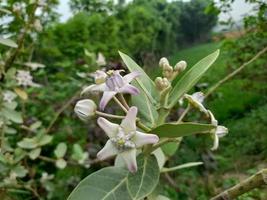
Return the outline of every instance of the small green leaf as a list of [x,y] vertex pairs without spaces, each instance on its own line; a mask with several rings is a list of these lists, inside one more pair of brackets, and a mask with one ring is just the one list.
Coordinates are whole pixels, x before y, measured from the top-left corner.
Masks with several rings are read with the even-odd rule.
[[64,169],[67,165],[67,163],[64,159],[60,158],[62,159],[58,159],[55,164],[56,164],[56,168],[57,167],[60,169]]
[[42,124],[42,122],[40,121],[36,121],[35,123],[31,124],[29,128],[34,131],[38,129]]
[[63,158],[66,153],[67,149],[67,147],[66,143],[62,143],[64,142],[60,143],[59,143],[54,151],[55,156],[58,158]]
[[81,181],[75,189],[71,193],[67,200],[106,200],[110,199],[123,200],[132,200],[127,189],[127,177],[128,171],[123,168],[117,167],[108,167],[100,170],[96,172],[91,174]]
[[38,146],[43,146],[51,142],[53,138],[53,136],[49,135],[42,134],[37,137]]
[[28,172],[28,171],[24,166],[18,165],[14,167],[11,171],[16,174],[16,176],[21,178],[25,177]]
[[218,50],[213,53],[209,55],[201,60],[196,64],[188,71],[184,74],[184,75],[176,84],[170,94],[169,99],[169,103],[168,107],[173,107],[181,97],[191,89],[198,81],[210,67],[215,61],[219,55],[219,50]]
[[157,134],[160,137],[171,137],[171,138],[187,136],[195,134],[206,133],[210,133],[214,128],[215,130],[215,126],[211,124],[207,124],[193,123],[189,122],[187,123],[182,123],[178,124],[172,123],[167,123],[157,127],[155,129],[151,130],[151,133]]
[[15,42],[9,39],[5,39],[1,37],[0,38],[0,44],[2,44],[6,46],[12,47],[13,48],[17,48],[18,46]]
[[171,142],[166,144],[165,144],[161,146],[162,149],[165,155],[169,157],[173,156],[176,152],[179,147],[180,143],[181,142]]
[[31,150],[28,154],[31,159],[34,160],[39,156],[41,152],[41,148],[38,148]]
[[135,173],[129,173],[128,176],[128,188],[130,195],[131,193],[132,199],[133,199],[139,200],[137,199],[142,199],[151,193],[157,185],[159,180],[159,177],[160,173],[157,161],[155,157],[156,156],[151,156],[145,157],[141,155],[137,157],[138,171]]
[[23,138],[23,140],[19,142],[18,141],[18,146],[24,149],[34,149],[39,146],[38,145],[38,144],[34,138]]
[[2,112],[5,117],[10,120],[14,122],[19,124],[22,123],[23,123],[23,121],[21,113],[14,110],[10,109],[6,107],[2,109]]

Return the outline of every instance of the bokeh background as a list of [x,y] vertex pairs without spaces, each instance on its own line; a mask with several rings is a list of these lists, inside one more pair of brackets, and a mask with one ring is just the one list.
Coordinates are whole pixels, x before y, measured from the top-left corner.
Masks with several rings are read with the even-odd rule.
[[[24,115],[24,125],[29,127],[36,122],[41,122],[44,127],[49,127],[49,134],[53,135],[53,140],[42,149],[42,156],[53,157],[53,151],[59,142],[67,143],[68,149],[66,159],[75,160],[75,155],[86,153],[92,161],[97,152],[105,142],[106,136],[95,124],[95,118],[88,123],[83,123],[74,114],[73,107],[79,98],[79,93],[82,87],[91,83],[94,79],[88,74],[99,68],[116,69],[123,67],[123,63],[119,57],[118,50],[129,55],[148,72],[153,79],[161,74],[158,64],[160,57],[167,57],[174,66],[177,61],[186,60],[189,69],[199,60],[219,48],[222,52],[214,65],[191,92],[204,91],[249,60],[267,45],[267,4],[265,0],[202,0],[180,1],[152,0],[115,1],[95,0],[46,0],[42,12],[37,13],[39,21],[39,29],[25,38],[24,44],[15,64],[17,68],[26,68],[20,63],[25,61],[42,63],[46,67],[32,72],[35,82],[41,84],[41,88],[25,88],[29,97],[21,106],[27,111]],[[190,199],[205,200],[231,186],[267,166],[267,54],[265,53],[235,76],[217,89],[205,102],[206,107],[213,112],[220,123],[229,128],[229,134],[220,141],[220,149],[214,152],[210,151],[211,141],[206,138],[195,136],[185,138],[168,163],[169,166],[195,161],[204,161],[204,166],[182,170],[170,174],[171,182],[162,177],[163,193],[171,199],[185,200]],[[88,168],[83,166],[69,165],[63,169],[59,169],[44,158],[28,162],[31,174],[23,178],[22,182],[33,181],[37,191],[42,199],[65,199],[81,179],[102,167],[112,164],[113,160],[92,165]],[[12,14],[0,13],[0,32],[2,36],[15,37],[23,27],[25,19],[14,11],[14,6],[22,7],[30,2],[21,0],[5,0],[0,2],[0,7],[13,9]],[[240,197],[239,200],[267,200],[266,187],[254,190]],[[29,193],[17,193],[0,189],[0,199],[37,199]],[[17,125],[16,141],[35,134]],[[35,181],[41,177],[44,171],[55,176],[42,182]],[[194,120],[198,116],[193,111],[186,119]],[[109,107],[109,112],[116,112],[117,107],[114,105]],[[7,48],[0,45],[0,53],[4,54]],[[176,118],[181,108],[177,108],[177,113],[173,114]]]

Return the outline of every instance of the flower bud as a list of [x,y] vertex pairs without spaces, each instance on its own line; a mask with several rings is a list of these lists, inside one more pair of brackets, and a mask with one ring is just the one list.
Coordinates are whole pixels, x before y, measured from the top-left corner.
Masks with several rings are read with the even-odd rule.
[[85,121],[89,119],[91,117],[95,115],[95,110],[96,112],[97,107],[95,103],[95,102],[90,99],[83,99],[85,100],[81,100],[76,103],[74,110],[77,115],[81,120]]
[[187,66],[187,63],[184,61],[180,61],[175,65],[174,70],[174,71],[179,72],[181,72],[185,70]]
[[158,90],[161,91],[169,87],[170,85],[170,83],[167,78],[165,78],[157,77],[155,80],[155,84]]
[[98,70],[94,73],[93,77],[94,75],[95,82],[96,84],[100,84],[105,82],[107,77],[107,75],[104,71]]
[[169,66],[169,62],[166,57],[162,57],[164,58],[161,58],[159,62],[159,66],[163,68],[165,65]]
[[168,79],[171,80],[173,76],[173,68],[169,65],[164,65],[163,68],[163,76]]

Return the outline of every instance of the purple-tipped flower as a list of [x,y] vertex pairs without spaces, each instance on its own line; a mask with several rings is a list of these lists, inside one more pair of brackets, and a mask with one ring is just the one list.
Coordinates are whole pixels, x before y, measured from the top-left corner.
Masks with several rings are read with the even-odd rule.
[[[118,93],[128,93],[134,95],[135,95],[139,94],[139,90],[135,87],[131,85],[130,86],[130,82],[138,76],[140,75],[140,73],[136,71],[123,76],[120,75],[121,70],[117,70],[113,71],[109,71],[107,77],[105,77],[105,81],[101,83],[96,82],[96,84],[91,85],[85,88],[82,92],[82,94],[89,92],[98,91],[104,92],[99,105],[100,109],[100,110],[104,110],[107,104],[112,98],[114,96]],[[104,78],[104,76],[102,73],[102,77]]]
[[137,172],[136,153],[137,149],[147,144],[152,144],[157,143],[159,139],[157,135],[152,134],[148,134],[137,131],[136,127],[136,123],[137,107],[131,107],[128,112],[126,116],[122,121],[120,125],[116,124],[110,122],[104,118],[100,117],[97,122],[107,135],[109,139],[103,149],[99,152],[98,152],[97,156],[101,161],[109,157],[119,154],[121,155],[129,171],[133,172]]
[[210,110],[207,111],[209,115],[211,120],[211,124],[212,124],[216,127],[214,131],[213,138],[214,136],[214,143],[212,148],[211,149],[211,150],[215,150],[218,149],[219,145],[219,138],[223,137],[228,133],[228,129],[226,127],[218,125],[218,121],[216,120],[214,116]]

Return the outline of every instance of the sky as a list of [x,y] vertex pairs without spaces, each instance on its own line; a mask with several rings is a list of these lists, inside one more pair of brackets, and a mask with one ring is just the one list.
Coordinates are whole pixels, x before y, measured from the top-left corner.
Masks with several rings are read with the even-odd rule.
[[[251,11],[252,7],[249,4],[245,3],[245,0],[235,0],[234,4],[233,5],[233,10],[231,13],[232,16],[235,21],[241,21],[239,20],[243,17],[241,16]],[[69,0],[60,0],[60,3],[57,9],[58,13],[60,13],[61,17],[60,16],[60,21],[63,22],[67,21],[72,15],[68,4]],[[223,15],[223,14],[219,16],[220,21],[221,20],[225,20],[229,17],[227,15]]]

